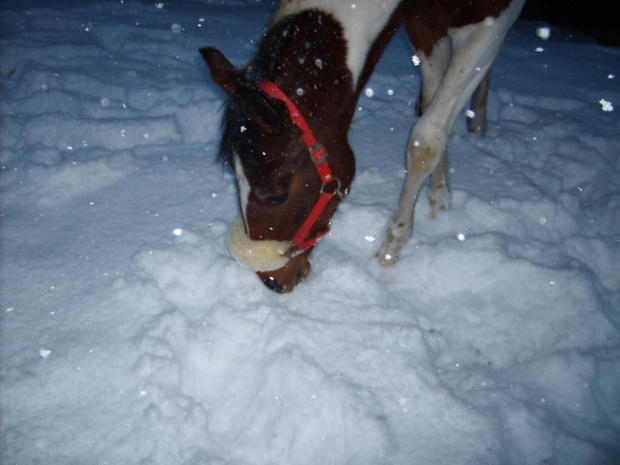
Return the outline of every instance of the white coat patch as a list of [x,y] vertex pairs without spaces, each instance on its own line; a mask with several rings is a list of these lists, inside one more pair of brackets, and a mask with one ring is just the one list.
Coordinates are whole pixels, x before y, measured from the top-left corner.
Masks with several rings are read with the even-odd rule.
[[365,65],[368,53],[372,45],[386,25],[395,9],[399,4],[401,0],[359,0],[355,2],[327,0],[305,0],[304,2],[292,1],[282,1],[272,20],[277,21],[285,16],[296,14],[311,9],[317,9],[330,14],[341,23],[348,46],[347,65],[352,74],[354,87],[358,86],[357,82]]

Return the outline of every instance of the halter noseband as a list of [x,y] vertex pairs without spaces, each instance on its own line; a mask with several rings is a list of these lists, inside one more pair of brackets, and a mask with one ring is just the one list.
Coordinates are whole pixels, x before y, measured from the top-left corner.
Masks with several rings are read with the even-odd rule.
[[327,152],[322,144],[318,142],[302,114],[295,105],[277,85],[270,81],[263,81],[257,85],[269,96],[283,102],[287,107],[291,120],[302,132],[302,138],[322,182],[319,198],[308,216],[291,240],[291,245],[284,255],[291,257],[297,256],[314,245],[329,232],[329,227],[312,237],[309,237],[311,230],[329,203],[333,196],[337,195],[342,198],[341,183],[339,179],[333,175],[327,160]]

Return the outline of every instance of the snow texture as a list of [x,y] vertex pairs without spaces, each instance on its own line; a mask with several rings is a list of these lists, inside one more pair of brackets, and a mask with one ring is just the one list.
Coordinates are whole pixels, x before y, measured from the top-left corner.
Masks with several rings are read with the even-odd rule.
[[553,29],[543,40],[537,32],[549,25],[520,22],[511,30],[493,71],[487,139],[481,140],[465,131],[465,113],[456,121],[451,141],[452,199],[450,208],[431,221],[427,202],[419,201],[414,236],[394,268],[382,269],[374,258],[404,180],[404,148],[414,117],[420,78],[404,33],[396,35],[360,99],[350,138],[359,164],[351,193],[334,218],[332,233],[315,248],[311,276],[290,295],[276,295],[232,259],[226,247],[226,230],[239,213],[233,175],[216,161],[224,95],[211,81],[197,50],[202,45],[218,46],[238,66],[251,58],[275,5],[261,0],[142,2],[135,0],[89,2],[16,0],[1,3],[1,288],[1,464],[254,464],[580,464],[612,465],[620,462],[620,118],[612,106],[620,101],[620,52]]

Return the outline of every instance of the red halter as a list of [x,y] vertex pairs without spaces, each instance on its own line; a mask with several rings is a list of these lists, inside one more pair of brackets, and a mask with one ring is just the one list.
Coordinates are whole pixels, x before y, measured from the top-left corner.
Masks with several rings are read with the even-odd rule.
[[[268,95],[284,102],[289,112],[291,120],[302,132],[303,141],[308,149],[311,158],[314,163],[322,182],[319,199],[304,222],[291,240],[291,247],[287,250],[286,255],[293,257],[312,247],[329,232],[329,228],[309,238],[310,231],[319,218],[334,195],[344,197],[340,190],[341,184],[339,179],[333,176],[331,169],[326,159],[328,154],[323,146],[317,140],[302,114],[291,100],[272,81],[263,81],[257,85]],[[328,184],[336,184],[331,192],[325,189]]]

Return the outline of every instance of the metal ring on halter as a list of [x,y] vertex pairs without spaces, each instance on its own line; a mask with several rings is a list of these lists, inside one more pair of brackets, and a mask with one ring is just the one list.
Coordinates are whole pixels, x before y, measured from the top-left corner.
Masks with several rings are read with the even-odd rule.
[[327,182],[322,184],[320,190],[320,194],[323,194],[327,185],[332,183],[336,183],[336,188],[330,193],[337,195],[344,198],[343,194],[340,189],[341,189],[341,183],[340,179],[336,177],[332,177],[332,179]]

